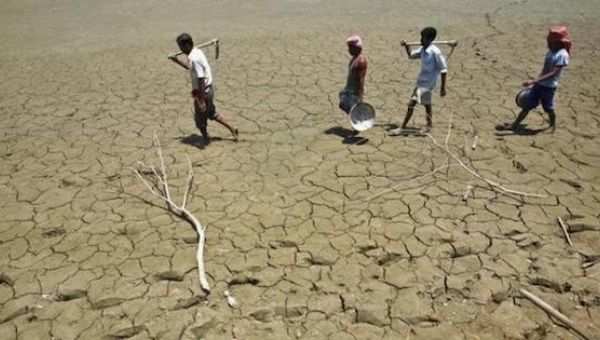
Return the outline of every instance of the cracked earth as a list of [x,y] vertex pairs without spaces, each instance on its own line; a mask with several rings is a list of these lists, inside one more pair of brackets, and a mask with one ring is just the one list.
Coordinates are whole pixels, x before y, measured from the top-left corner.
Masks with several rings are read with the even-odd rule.
[[[60,2],[47,8],[55,17],[15,2],[2,3],[0,69],[0,335],[0,339],[297,339],[572,339],[577,337],[519,294],[519,287],[530,290],[573,320],[593,340],[600,334],[600,114],[597,20],[600,6],[592,1],[555,1],[549,10],[543,1],[468,1],[454,4],[429,1],[420,4],[317,1],[257,1],[255,5],[230,1],[214,5],[206,34],[191,15],[169,16],[167,5],[138,9],[127,1],[105,6],[121,22],[106,26],[100,15],[83,24],[80,9]],[[434,96],[434,137],[443,142],[452,115],[451,149],[485,177],[516,190],[546,195],[542,198],[505,195],[472,178],[424,137],[386,137],[386,129],[402,119],[419,64],[407,61],[397,45],[400,39],[416,40],[425,15],[440,29],[439,39],[456,38],[461,43],[449,60],[448,97]],[[568,23],[575,41],[571,66],[563,73],[556,100],[558,125],[555,135],[496,135],[493,125],[513,119],[518,111],[513,101],[522,80],[540,71],[545,51],[545,28],[557,22]],[[186,29],[199,41],[217,36],[221,39],[221,58],[206,50],[215,74],[217,107],[241,130],[240,142],[233,142],[225,129],[213,123],[208,129],[217,140],[202,149],[190,114],[189,76],[164,58],[175,47],[174,36]],[[161,202],[152,198],[130,169],[139,161],[157,163],[152,136],[160,138],[177,196],[182,195],[188,156],[196,173],[189,208],[206,226],[205,268],[213,290],[208,295],[200,289],[196,267],[196,234],[190,225],[169,213]],[[360,144],[341,137],[350,126],[337,108],[337,92],[343,85],[347,60],[343,39],[354,31],[363,34],[369,63],[366,99],[378,109],[378,125],[363,134],[370,141]],[[569,224],[573,246],[569,248],[555,219],[560,216]],[[545,126],[544,115],[533,111],[526,122],[531,130]],[[39,24],[28,34],[17,29],[27,21]],[[81,23],[78,36],[60,21]],[[20,43],[34,33],[51,40]],[[238,302],[230,308],[223,293],[228,289]],[[468,184],[476,186],[467,201],[461,200]],[[144,33],[143,14],[156,24]],[[423,124],[424,113],[418,108],[413,123]],[[470,148],[477,133],[478,147]],[[121,25],[135,25],[131,32]]]

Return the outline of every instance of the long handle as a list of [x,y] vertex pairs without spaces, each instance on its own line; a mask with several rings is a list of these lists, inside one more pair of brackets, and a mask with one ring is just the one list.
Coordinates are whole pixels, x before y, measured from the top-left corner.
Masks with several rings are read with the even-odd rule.
[[[458,41],[456,40],[441,40],[439,41],[434,41],[431,43],[438,45],[448,45],[454,47],[458,45]],[[422,44],[419,42],[407,42],[406,45],[411,46],[419,46]]]
[[[218,59],[219,55],[219,39],[216,38],[201,44],[194,46],[197,48],[202,48],[213,45],[213,44],[216,45],[216,57],[214,58]],[[174,56],[178,56],[182,54],[183,54],[183,52],[173,53]]]

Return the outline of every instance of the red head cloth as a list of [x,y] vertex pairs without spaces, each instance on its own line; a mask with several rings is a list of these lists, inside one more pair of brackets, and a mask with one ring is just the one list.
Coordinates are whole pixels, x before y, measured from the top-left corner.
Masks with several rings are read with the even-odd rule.
[[570,51],[572,44],[571,37],[566,26],[556,26],[551,28],[550,28],[547,39],[550,41],[555,41],[560,42],[570,55]]
[[349,47],[350,46],[358,47],[362,48],[362,41],[361,37],[357,35],[353,35],[353,36],[348,37],[346,41]]

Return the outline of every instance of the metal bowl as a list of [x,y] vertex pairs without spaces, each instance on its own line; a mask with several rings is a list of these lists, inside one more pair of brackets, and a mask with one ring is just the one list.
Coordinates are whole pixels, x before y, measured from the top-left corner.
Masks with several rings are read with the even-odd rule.
[[529,102],[528,98],[531,91],[531,88],[524,88],[516,95],[515,100],[517,106],[522,109],[527,109],[529,105],[528,101]]
[[369,104],[364,102],[355,104],[350,111],[350,123],[353,128],[357,131],[364,131],[369,129],[374,126],[376,113],[374,108]]

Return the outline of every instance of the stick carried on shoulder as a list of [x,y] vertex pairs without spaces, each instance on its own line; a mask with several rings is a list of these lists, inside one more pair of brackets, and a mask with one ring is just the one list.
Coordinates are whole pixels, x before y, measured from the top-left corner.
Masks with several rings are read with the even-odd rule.
[[[211,40],[195,46],[197,48],[204,48],[213,45],[215,45],[215,59],[219,59],[220,49],[219,43],[219,39],[215,38]],[[173,58],[171,57],[176,57],[184,53],[182,52],[177,52],[169,55],[168,56],[169,59]]]
[[[437,41],[433,41],[432,44],[439,45],[448,45],[452,47],[456,47],[458,45],[458,41],[456,40],[441,40]],[[409,46],[420,46],[421,44],[421,42],[406,42],[406,45]]]

